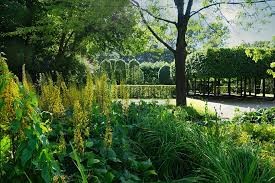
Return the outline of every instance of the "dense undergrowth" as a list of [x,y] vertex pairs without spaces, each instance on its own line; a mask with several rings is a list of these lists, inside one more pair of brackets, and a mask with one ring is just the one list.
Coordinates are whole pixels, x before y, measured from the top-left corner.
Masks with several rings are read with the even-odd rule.
[[[274,134],[274,108],[256,114],[251,113],[236,117],[233,121],[222,121],[207,114],[202,115],[191,107],[182,108],[171,106],[160,106],[153,103],[149,104],[142,102],[138,104],[130,104],[128,99],[129,95],[126,87],[121,86],[119,91],[108,80],[106,76],[88,76],[85,85],[79,86],[75,83],[65,83],[60,75],[55,82],[50,77],[42,74],[38,86],[34,86],[28,79],[27,75],[23,72],[23,80],[21,84],[13,74],[9,72],[5,60],[0,59],[0,117],[1,121],[0,142],[0,179],[9,182],[126,182],[219,182],[227,183],[273,182],[275,165]],[[116,97],[123,98],[122,102],[116,102]]]

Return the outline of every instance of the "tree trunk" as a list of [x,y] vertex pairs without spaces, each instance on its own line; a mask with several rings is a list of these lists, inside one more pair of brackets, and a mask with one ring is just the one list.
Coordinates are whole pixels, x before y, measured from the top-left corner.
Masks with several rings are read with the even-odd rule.
[[246,97],[246,93],[247,83],[247,78],[244,78],[244,92],[243,96]]
[[203,79],[203,89],[202,87],[203,91],[203,96],[205,96],[206,90],[206,86],[205,88],[206,84],[206,79]]
[[266,93],[265,88],[266,88],[265,85],[265,78],[263,78],[262,82],[263,80],[263,96],[264,98]]
[[221,94],[221,90],[220,85],[221,87],[220,77],[218,80],[218,96],[222,95]]
[[182,1],[177,1],[176,6],[177,6],[178,14],[178,23],[176,24],[177,30],[176,50],[175,50],[174,54],[175,58],[176,76],[176,93],[177,97],[176,98],[176,102],[177,106],[186,106],[186,75],[185,71],[187,54],[187,50],[186,35],[188,23],[190,17],[189,16],[192,5],[192,3],[188,5],[188,12],[186,17],[184,14],[184,2]]
[[228,95],[231,96],[231,78],[229,78],[228,81]]
[[251,96],[252,85],[252,81],[250,77],[249,82],[249,96]]
[[255,94],[254,94],[256,98],[257,94],[257,78],[255,76],[254,81],[254,90]]
[[190,80],[186,79],[186,93],[187,97],[189,93],[189,81]]
[[216,87],[217,83],[217,79],[215,77],[214,80],[214,96],[218,95],[217,94],[217,88]]
[[210,78],[208,78],[207,83],[207,87],[208,97],[210,94]]
[[238,91],[239,81],[237,77],[236,82],[236,93],[238,96],[238,93],[239,89]]
[[240,83],[240,96],[243,96],[243,78],[241,76]]
[[187,54],[186,49],[184,46],[183,50],[178,46],[177,45],[177,50],[175,54],[175,58],[176,76],[176,102],[177,106],[186,106],[186,81],[185,64]]

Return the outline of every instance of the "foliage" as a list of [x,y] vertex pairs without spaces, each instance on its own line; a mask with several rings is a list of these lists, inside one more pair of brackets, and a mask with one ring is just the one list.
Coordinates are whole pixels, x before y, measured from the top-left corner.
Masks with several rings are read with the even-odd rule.
[[[152,99],[169,99],[174,98],[175,94],[175,85],[126,85],[122,87],[126,87],[129,93],[129,98]],[[119,91],[121,87],[121,86],[117,86],[118,88]]]
[[149,62],[144,62],[140,64],[141,70],[143,71],[144,75],[144,84],[159,84],[158,73],[158,72],[162,66],[163,66],[168,63],[162,62],[157,62],[153,63]]
[[268,49],[258,48],[251,49],[247,48],[246,51],[247,56],[251,58],[256,62],[264,60],[268,60],[270,64],[270,69],[267,70],[268,74],[272,75],[274,79],[275,77],[275,73],[273,69],[275,68],[275,49],[273,48]]
[[143,72],[140,68],[140,63],[135,60],[131,60],[128,65],[128,68],[127,72],[128,70],[127,76],[128,74],[127,79],[127,84],[140,84],[144,83],[144,78],[145,80]]
[[9,141],[9,152],[5,152],[6,157],[4,163],[1,156],[1,178],[12,181],[26,181],[35,174],[37,181],[42,181],[42,179],[46,182],[51,182],[51,177],[59,174],[59,168],[50,151],[48,136],[50,128],[47,122],[49,121],[44,122],[41,117],[42,114],[38,107],[38,100],[35,94],[27,88],[17,82],[14,75],[9,72],[6,64],[3,58],[1,56],[0,69],[1,73],[0,84],[0,88],[1,104],[0,108],[1,114],[1,149],[3,140]]
[[[169,182],[173,181],[200,182],[246,182],[272,182],[274,173],[270,163],[266,163],[263,159],[270,159],[258,152],[254,146],[250,144],[255,142],[249,140],[245,142],[239,143],[243,138],[242,134],[246,131],[236,130],[241,128],[237,125],[235,130],[230,123],[221,123],[208,117],[204,123],[199,122],[197,114],[187,108],[179,108],[171,110],[166,106],[157,106],[153,104],[144,104],[140,106],[131,106],[129,112],[132,117],[130,122],[138,126],[132,130],[131,136],[137,143],[137,151],[139,151],[141,156],[149,157],[156,166],[159,173],[159,178]],[[271,150],[266,148],[264,152],[269,152],[270,157],[274,157]],[[198,123],[194,123],[197,119]],[[189,120],[193,121],[190,124]]]
[[[61,74],[57,74],[56,82],[50,76],[42,75],[39,85],[34,88],[24,72],[23,85],[16,80],[14,75],[10,73],[4,59],[1,58],[0,93],[1,98],[0,107],[1,112],[0,153],[1,180],[21,182],[65,182],[69,181],[78,182],[166,182],[268,182],[274,181],[274,123],[266,124],[269,119],[273,120],[273,109],[262,113],[261,124],[248,123],[244,121],[223,122],[207,113],[207,106],[203,115],[190,107],[179,107],[142,102],[138,104],[129,104],[129,85],[121,85],[117,88],[108,78],[106,74],[94,75],[88,75],[84,83],[79,86],[77,82],[66,83]],[[163,86],[155,86],[159,92],[164,90]],[[115,101],[119,97],[121,102]],[[34,89],[38,90],[38,96]]]
[[115,63],[114,71],[115,77],[116,80],[118,84],[119,84],[126,81],[126,73],[127,67],[126,63],[122,60],[116,60]]
[[[259,59],[259,62],[255,63],[246,54],[246,50],[243,48],[238,48],[230,49],[222,48],[220,49],[209,49],[205,52],[196,52],[188,56],[187,67],[187,73],[192,76],[203,78],[207,77],[226,78],[235,78],[248,77],[246,78],[253,77],[264,78],[268,77],[266,71],[269,67],[270,63],[272,62],[271,58],[265,58]],[[271,51],[272,53],[275,51]]]
[[257,111],[253,112],[246,112],[243,114],[235,116],[234,121],[238,122],[239,123],[247,123],[245,122],[252,123],[263,124],[265,123],[275,125],[275,108],[270,108],[264,109],[264,108],[262,109],[258,109]]
[[167,84],[165,85],[172,84],[171,74],[170,71],[170,67],[166,65],[163,66],[163,68],[162,66],[158,72],[159,83],[162,84]]
[[[56,2],[52,0],[47,0],[43,1],[37,0],[27,1],[9,0],[5,0],[0,4],[1,23],[0,34],[1,50],[7,54],[9,68],[19,77],[21,74],[21,69],[23,64],[27,65],[27,71],[36,81],[38,73],[50,73],[55,70],[63,74],[66,80],[72,75],[78,75],[80,77],[79,73],[83,73],[83,66],[77,58],[76,60],[76,55],[81,55],[86,56],[100,52],[105,51],[115,50],[123,52],[129,48],[125,42],[132,38],[132,33],[137,31],[135,14],[132,8],[128,6],[129,2],[125,0],[114,1],[110,5],[108,0],[101,1],[77,0]],[[75,78],[79,80],[84,78]]]
[[105,60],[101,62],[100,65],[100,72],[103,73],[107,74],[110,79],[112,76],[112,66],[110,61]]

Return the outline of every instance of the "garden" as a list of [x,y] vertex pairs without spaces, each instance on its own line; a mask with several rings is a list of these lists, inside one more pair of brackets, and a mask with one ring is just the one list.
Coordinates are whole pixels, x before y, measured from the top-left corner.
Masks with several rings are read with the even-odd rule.
[[[173,0],[171,9],[177,11],[176,22],[168,19],[175,15],[169,11],[170,4],[164,5],[162,1],[151,1],[147,4],[141,1],[127,0],[110,1],[72,0],[57,1],[47,0],[3,0],[0,4],[0,169],[0,182],[15,183],[67,183],[71,182],[94,183],[196,183],[271,183],[275,181],[275,106],[257,108],[246,112],[237,110],[233,117],[225,119],[212,109],[208,100],[214,98],[237,100],[244,104],[251,100],[274,104],[275,94],[275,37],[270,41],[261,41],[230,47],[226,43],[229,33],[225,11],[221,6],[233,6],[240,5],[240,15],[235,19],[244,23],[249,20],[247,13],[254,13],[258,16],[264,10],[273,10],[273,1],[201,1],[197,4],[191,0]],[[206,8],[208,12],[217,13],[217,18],[211,22],[209,14],[201,14]],[[169,24],[175,25],[171,30]]]

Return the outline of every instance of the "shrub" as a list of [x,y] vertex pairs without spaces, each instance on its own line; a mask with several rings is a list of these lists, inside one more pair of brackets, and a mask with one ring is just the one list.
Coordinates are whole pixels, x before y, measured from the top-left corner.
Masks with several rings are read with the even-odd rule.
[[111,79],[112,77],[112,71],[113,69],[110,61],[105,60],[101,62],[100,65],[100,73],[104,73],[108,75],[107,76]]
[[117,60],[115,63],[114,71],[115,77],[115,81],[116,79],[117,84],[119,84],[124,81],[125,83],[126,79],[126,71],[127,67],[126,63],[122,60]]
[[166,65],[162,67],[161,67],[158,73],[158,77],[159,81],[160,84],[164,84],[167,85],[172,84],[171,74],[170,70],[170,66]]
[[135,60],[133,60],[129,62],[127,81],[128,84],[143,84],[144,82],[144,75],[141,69],[140,68],[140,64]]
[[[147,99],[170,99],[175,97],[175,85],[126,85],[123,87],[126,87],[129,92],[129,96],[130,98]],[[120,86],[117,86],[119,91]]]
[[235,122],[242,123],[259,123],[259,124],[263,123],[267,123],[275,125],[275,107],[270,107],[272,108],[260,109],[256,110],[258,111],[252,112],[246,112],[243,114],[237,116],[233,119]]
[[[15,76],[9,72],[8,68],[4,60],[0,54],[0,70],[1,74],[0,81],[0,89],[1,103],[0,107],[1,129],[0,149],[1,153],[1,170],[0,174],[1,176],[1,180],[21,182],[25,182],[31,179],[39,181],[51,182],[51,178],[55,175],[59,174],[59,168],[50,151],[48,140],[48,136],[50,129],[47,123],[43,122],[41,118],[41,114],[38,108],[38,99],[34,93],[26,88],[17,81],[15,80]],[[2,148],[5,142],[5,150],[9,149],[9,153],[7,152],[2,152]],[[6,156],[2,158],[2,153]]]
[[163,66],[167,63],[163,62],[158,62],[152,63],[148,62],[144,62],[140,64],[140,67],[144,74],[144,83],[147,84],[159,84],[158,73],[158,72],[162,66]]

